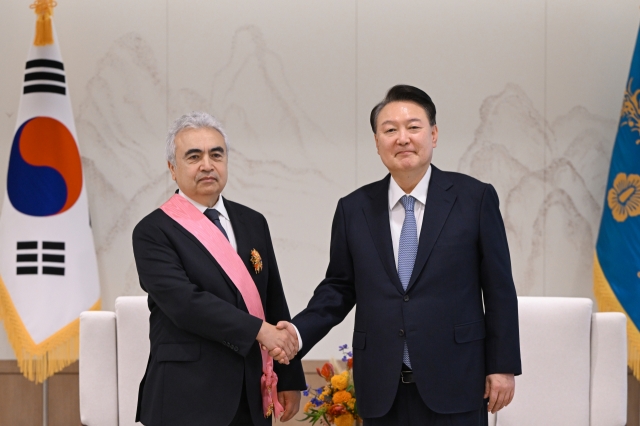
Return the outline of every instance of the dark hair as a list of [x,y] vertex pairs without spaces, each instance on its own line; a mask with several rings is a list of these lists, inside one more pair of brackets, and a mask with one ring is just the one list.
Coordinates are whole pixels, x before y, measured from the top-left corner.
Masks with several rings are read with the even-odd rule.
[[415,103],[424,109],[430,124],[432,126],[436,124],[436,109],[434,104],[429,95],[417,87],[406,85],[396,85],[389,90],[383,100],[372,109],[370,118],[371,127],[375,135],[376,131],[377,119],[380,112],[386,105],[392,102],[403,101],[407,101]]

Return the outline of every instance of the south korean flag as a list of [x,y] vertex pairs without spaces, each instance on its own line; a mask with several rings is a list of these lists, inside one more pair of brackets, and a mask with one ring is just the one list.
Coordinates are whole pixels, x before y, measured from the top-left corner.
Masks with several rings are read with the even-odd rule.
[[26,61],[23,87],[9,159],[6,189],[0,215],[0,315],[21,370],[29,380],[40,382],[78,359],[79,317],[81,312],[101,307],[96,256],[91,228],[86,191],[64,64],[60,52],[51,18],[55,4],[52,0],[37,0],[33,7],[37,13],[36,38]]

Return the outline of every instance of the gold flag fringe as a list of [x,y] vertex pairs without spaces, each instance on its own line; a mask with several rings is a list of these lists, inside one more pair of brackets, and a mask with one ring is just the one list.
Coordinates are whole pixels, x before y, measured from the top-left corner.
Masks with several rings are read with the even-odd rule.
[[52,22],[51,18],[53,14],[53,8],[57,6],[57,2],[50,0],[35,0],[35,2],[29,7],[34,10],[38,17],[36,24],[36,32],[34,42],[34,46],[44,46],[54,43],[53,34]]
[[640,332],[618,300],[616,296],[613,292],[603,272],[596,253],[594,255],[594,264],[593,268],[594,276],[594,293],[598,306],[599,312],[619,312],[624,314],[627,318],[628,358],[628,365],[632,371],[636,379],[640,380]]
[[[30,335],[12,302],[10,295],[4,283],[0,277],[0,319],[3,320],[8,339],[15,353],[19,369],[26,378],[37,383],[41,383],[49,377],[60,371],[77,360],[79,355],[79,318],[77,318],[39,344],[35,343]],[[99,300],[88,310],[100,310],[100,300]]]

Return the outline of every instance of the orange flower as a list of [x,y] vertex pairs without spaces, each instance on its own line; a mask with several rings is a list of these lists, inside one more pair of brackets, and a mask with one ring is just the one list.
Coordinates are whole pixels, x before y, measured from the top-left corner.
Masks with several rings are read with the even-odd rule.
[[328,413],[333,416],[340,416],[348,412],[346,409],[343,405],[339,404],[335,404],[329,408]]
[[334,418],[334,422],[336,426],[352,426],[354,422],[354,418],[352,414],[348,412],[346,412],[346,413]]
[[319,400],[326,401],[330,400],[331,389],[327,386],[326,385],[323,391],[318,397]]
[[355,406],[356,400],[355,398],[351,398],[347,403],[346,405],[348,409],[353,410]]
[[340,390],[342,391],[337,391],[333,396],[333,400],[334,404],[346,403],[347,402],[352,398],[352,395],[348,392],[344,390]]
[[339,390],[343,390],[347,388],[348,384],[348,379],[349,373],[345,371],[345,372],[342,373],[338,375],[334,375],[331,379],[331,384],[333,388]]
[[308,412],[314,405],[311,401],[309,401],[304,405],[303,412]]
[[326,380],[329,381],[332,375],[333,376],[334,374],[334,370],[332,365],[328,362],[323,365],[322,369],[318,368],[316,368],[318,374]]
[[353,367],[353,358],[349,358],[347,362],[347,367],[348,369],[352,369]]

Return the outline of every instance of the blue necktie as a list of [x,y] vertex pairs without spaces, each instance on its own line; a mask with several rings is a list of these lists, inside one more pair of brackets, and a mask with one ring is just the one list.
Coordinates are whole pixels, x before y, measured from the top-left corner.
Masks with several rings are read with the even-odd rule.
[[222,233],[229,241],[229,238],[226,232],[219,219],[220,213],[215,209],[206,209],[204,213],[214,224]]
[[[415,197],[405,195],[400,199],[405,209],[405,218],[402,226],[399,243],[398,256],[398,275],[404,290],[406,291],[409,283],[414,266],[418,247],[418,241],[417,228],[414,211]],[[405,339],[403,357],[403,361],[407,366],[411,368],[407,344]]]

